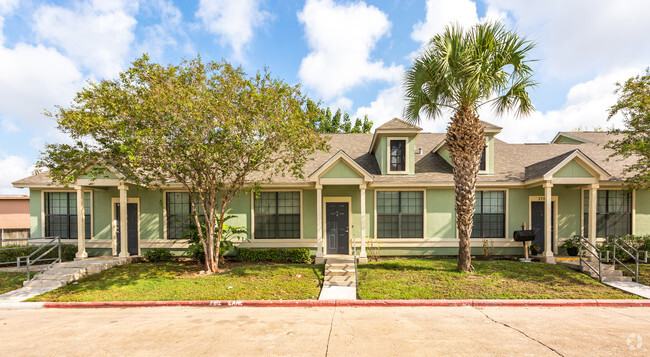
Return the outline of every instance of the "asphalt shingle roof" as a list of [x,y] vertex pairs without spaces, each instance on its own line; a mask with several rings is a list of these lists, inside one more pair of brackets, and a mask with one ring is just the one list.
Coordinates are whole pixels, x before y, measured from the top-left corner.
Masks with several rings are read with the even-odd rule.
[[[588,135],[595,143],[571,144],[509,144],[495,138],[494,175],[479,175],[477,183],[505,183],[520,182],[543,175],[576,150],[580,151],[611,175],[610,181],[619,181],[623,179],[623,171],[626,165],[634,162],[635,158],[620,159],[614,158],[607,160],[612,151],[595,142],[603,143],[610,140],[604,132],[593,133],[579,132]],[[415,142],[415,175],[382,176],[375,155],[368,152],[374,134],[322,134],[329,137],[330,151],[313,153],[303,169],[304,178],[300,179],[288,175],[273,178],[273,183],[288,184],[308,182],[307,177],[325,163],[341,149],[375,178],[374,182],[419,183],[453,182],[453,169],[443,158],[432,150],[445,139],[445,133],[418,133]],[[17,185],[44,185],[50,182],[47,171],[13,182]],[[389,121],[391,128],[404,122],[398,119],[395,121]],[[418,154],[419,148],[423,149],[423,154]]]

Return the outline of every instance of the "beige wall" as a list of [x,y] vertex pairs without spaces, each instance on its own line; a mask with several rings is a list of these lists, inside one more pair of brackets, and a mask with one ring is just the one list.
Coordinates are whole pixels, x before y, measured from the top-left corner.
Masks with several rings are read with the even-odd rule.
[[29,229],[30,225],[29,206],[29,197],[25,196],[6,196],[4,197],[0,196],[0,229]]

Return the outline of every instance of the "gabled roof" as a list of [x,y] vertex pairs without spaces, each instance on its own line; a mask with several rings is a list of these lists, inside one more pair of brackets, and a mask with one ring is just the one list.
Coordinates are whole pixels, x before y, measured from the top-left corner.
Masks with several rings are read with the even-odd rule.
[[576,149],[565,153],[537,163],[530,165],[525,168],[525,180],[540,178],[549,179],[564,166],[573,160],[576,159],[597,175],[599,179],[609,179],[610,174],[597,164],[590,158],[578,149]]
[[568,138],[577,141],[581,143],[587,143],[604,145],[610,141],[620,138],[623,134],[612,134],[608,132],[604,131],[571,131],[569,132],[559,132],[553,139],[550,143],[560,143],[561,138]]
[[356,162],[343,150],[339,150],[339,151],[317,169],[313,172],[308,177],[310,181],[314,182],[318,181],[319,177],[333,167],[337,163],[340,161],[344,162],[361,176],[362,176],[365,182],[373,181],[373,175],[371,174],[360,165]]
[[483,126],[485,134],[486,133],[491,133],[489,134],[496,133],[500,133],[503,128],[498,126],[491,123],[480,120],[479,121]]
[[378,130],[382,130],[405,129],[412,129],[421,130],[423,129],[413,124],[407,122],[398,118],[394,118],[375,129]]

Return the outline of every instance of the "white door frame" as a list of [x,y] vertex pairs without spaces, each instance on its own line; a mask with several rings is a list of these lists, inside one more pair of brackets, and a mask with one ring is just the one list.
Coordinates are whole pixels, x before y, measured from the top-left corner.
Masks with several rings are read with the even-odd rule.
[[327,250],[327,224],[326,203],[348,203],[348,255],[352,254],[351,240],[352,234],[352,216],[351,212],[352,200],[350,196],[337,196],[333,197],[323,197],[323,207],[322,212],[323,216],[322,218],[324,223],[322,229],[324,230],[321,233],[323,237],[323,245],[325,249],[324,254],[326,256],[328,255]]
[[[552,217],[553,227],[553,245],[552,249],[554,254],[558,255],[558,217],[559,213],[558,196],[552,196],[552,203],[554,203],[554,217]],[[545,202],[545,196],[529,196],[529,200],[528,209],[529,207],[528,218],[529,225],[528,229],[532,229],[532,202]]]
[[[120,203],[119,197],[111,197],[111,225],[112,245],[111,243],[112,251],[112,255],[117,255],[117,244],[116,233],[117,225],[115,211],[115,204]],[[127,203],[136,203],[137,205],[138,229],[137,233],[138,247],[138,255],[141,255],[141,239],[140,232],[141,228],[140,215],[141,215],[140,208],[140,198],[134,197],[136,198],[127,198]],[[127,243],[128,241],[128,227],[127,229]],[[127,251],[128,253],[128,246]]]

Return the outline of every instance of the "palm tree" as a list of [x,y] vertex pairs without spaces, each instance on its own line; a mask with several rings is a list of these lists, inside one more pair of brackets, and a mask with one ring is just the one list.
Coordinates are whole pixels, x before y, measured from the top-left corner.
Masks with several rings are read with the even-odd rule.
[[478,24],[465,31],[458,25],[448,26],[444,32],[433,37],[426,48],[416,57],[411,67],[406,71],[403,83],[406,101],[404,116],[406,120],[418,124],[422,117],[433,119],[441,116],[445,109],[454,112],[447,130],[446,141],[454,169],[456,223],[459,237],[459,248],[458,269],[462,272],[472,272],[470,238],[473,225],[474,206],[476,181],[482,152],[486,145],[483,126],[479,121],[478,109],[485,104],[491,104],[495,114],[513,111],[519,116],[531,113],[534,109],[527,90],[537,85],[532,79],[533,72],[529,66],[530,60],[525,56],[536,45],[506,28],[499,22]]

